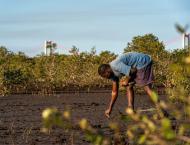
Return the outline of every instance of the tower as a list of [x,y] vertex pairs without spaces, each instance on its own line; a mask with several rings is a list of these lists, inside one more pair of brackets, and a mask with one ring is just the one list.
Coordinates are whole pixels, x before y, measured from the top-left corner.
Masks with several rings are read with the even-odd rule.
[[183,47],[184,49],[189,48],[190,50],[190,34],[188,34],[184,33],[183,36]]
[[48,42],[46,39],[44,46],[44,51],[45,55],[49,55],[47,56],[52,55],[53,55],[54,52],[57,47],[57,44],[50,40]]
[[190,44],[190,34],[184,34],[184,48],[188,48],[189,50]]

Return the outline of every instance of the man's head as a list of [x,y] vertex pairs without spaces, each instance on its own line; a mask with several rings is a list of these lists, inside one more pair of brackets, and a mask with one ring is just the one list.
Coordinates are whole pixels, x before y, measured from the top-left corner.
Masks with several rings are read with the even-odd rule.
[[110,79],[114,74],[109,64],[101,64],[98,69],[98,71],[99,75],[105,78]]

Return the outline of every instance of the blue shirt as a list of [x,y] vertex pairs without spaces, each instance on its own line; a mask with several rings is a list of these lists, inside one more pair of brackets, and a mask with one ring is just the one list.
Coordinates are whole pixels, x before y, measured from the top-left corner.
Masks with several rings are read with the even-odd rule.
[[[125,75],[125,76],[129,76],[131,68],[141,69],[147,66],[151,61],[151,57],[149,55],[141,53],[135,52],[130,52],[126,53],[118,57],[114,60],[111,62],[110,63],[111,69],[113,70],[115,77],[118,77],[119,78]],[[110,79],[114,80],[117,78],[112,78]]]

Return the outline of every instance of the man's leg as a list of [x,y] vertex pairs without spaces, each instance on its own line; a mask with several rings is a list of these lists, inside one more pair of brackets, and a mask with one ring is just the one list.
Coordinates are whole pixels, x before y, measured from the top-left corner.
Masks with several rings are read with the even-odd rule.
[[153,92],[151,86],[152,85],[147,85],[143,87],[145,88],[144,89],[146,93],[147,93],[150,98]]
[[133,87],[134,86],[130,85],[128,86],[127,87],[127,95],[128,103],[128,107],[134,110],[134,92]]

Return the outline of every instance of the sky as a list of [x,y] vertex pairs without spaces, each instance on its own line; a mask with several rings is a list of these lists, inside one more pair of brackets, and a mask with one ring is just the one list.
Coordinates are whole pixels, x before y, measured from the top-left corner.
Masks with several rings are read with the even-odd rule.
[[153,33],[156,36],[164,43],[167,50],[170,50],[178,48],[182,48],[182,44],[181,35],[176,30],[174,26],[177,22],[183,26],[187,24],[190,25],[190,0],[93,0],[29,0],[0,0],[0,46],[4,46],[8,48],[8,50],[15,52],[21,51],[30,56],[34,56],[43,53],[45,48],[43,48],[45,40],[51,40],[58,44],[56,52],[61,53],[68,53],[68,52],[72,46],[76,46],[81,51],[90,51],[92,47],[96,48],[97,53],[107,50],[119,54],[123,53],[123,50],[132,39],[136,36],[141,36],[149,33]]

